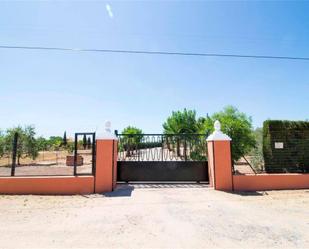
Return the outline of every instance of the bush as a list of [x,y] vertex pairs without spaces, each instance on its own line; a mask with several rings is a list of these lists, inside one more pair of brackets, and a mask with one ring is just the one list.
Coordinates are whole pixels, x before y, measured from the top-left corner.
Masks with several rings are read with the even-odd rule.
[[253,132],[252,123],[252,119],[244,113],[239,111],[238,109],[232,106],[227,106],[220,112],[214,113],[211,117],[207,117],[204,121],[203,128],[205,133],[210,130],[212,132],[214,129],[214,121],[219,120],[222,126],[222,132],[228,135],[232,138],[232,158],[234,162],[238,161],[242,157],[248,154],[252,149],[256,147],[256,140]]
[[[266,120],[263,125],[263,153],[265,164],[265,168],[266,172],[273,173],[284,173],[282,172],[298,173],[302,172],[309,173],[309,122],[299,121],[290,121],[270,120]],[[283,143],[283,149],[275,149],[275,143],[278,142]]]

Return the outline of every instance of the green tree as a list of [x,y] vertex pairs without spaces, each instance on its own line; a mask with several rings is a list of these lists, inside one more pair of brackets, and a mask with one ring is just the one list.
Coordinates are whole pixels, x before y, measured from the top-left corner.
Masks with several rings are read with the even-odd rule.
[[256,171],[262,171],[264,170],[264,166],[263,147],[263,128],[256,128],[253,133],[256,141],[256,146],[251,150],[250,155],[252,157],[251,160],[250,159],[252,165]]
[[68,153],[72,153],[74,150],[74,145],[75,147],[74,142],[70,141],[68,141],[66,147],[65,145],[65,149],[66,149]]
[[133,150],[138,148],[139,144],[141,143],[143,131],[141,129],[131,126],[127,126],[129,127],[124,128],[122,132],[124,135],[122,138],[120,142],[120,149],[126,150],[127,152],[127,156],[130,156]]
[[203,131],[205,132],[209,130],[212,131],[214,130],[214,123],[216,120],[220,120],[222,132],[226,133],[228,135],[232,138],[232,157],[234,162],[238,160],[242,157],[248,154],[256,145],[256,140],[253,132],[252,121],[251,117],[247,116],[245,113],[241,112],[236,108],[232,106],[226,106],[222,111],[215,113],[210,117],[204,119],[203,124]]
[[6,133],[5,139],[6,149],[6,153],[12,153],[13,147],[13,139],[16,132],[18,134],[17,153],[17,162],[19,166],[20,164],[20,159],[23,158],[29,157],[33,159],[34,160],[38,155],[38,149],[37,142],[35,138],[35,130],[34,126],[26,126],[23,130],[23,128],[19,126],[19,127],[8,129]]
[[167,146],[170,151],[171,149],[171,145],[175,145],[176,143],[176,152],[177,156],[180,156],[180,146],[184,146],[185,156],[186,158],[186,147],[184,144],[186,140],[191,139],[188,135],[186,136],[180,136],[182,135],[176,136],[167,136],[170,134],[193,134],[197,133],[200,129],[201,123],[197,120],[196,115],[196,111],[194,110],[187,110],[186,108],[182,111],[173,111],[171,116],[169,116],[165,122],[164,121],[163,126],[164,134],[167,134],[166,138],[165,136]]
[[4,134],[0,129],[0,158],[4,156],[5,154],[5,138]]
[[36,139],[38,150],[41,151],[45,151],[49,149],[49,145],[48,140],[43,137],[39,137]]
[[87,138],[85,134],[84,133],[83,140],[83,149],[85,150],[87,147]]
[[64,147],[67,146],[67,139],[66,130],[64,133],[62,144]]
[[127,127],[123,129],[122,134],[133,135],[142,135],[143,133],[144,132],[140,129],[136,127],[131,126],[127,126]]
[[194,110],[187,110],[186,108],[182,111],[173,111],[171,116],[169,116],[165,122],[163,124],[164,133],[167,134],[179,134],[190,133],[194,133],[198,132],[198,123],[196,117],[196,111]]
[[63,140],[63,138],[59,136],[50,136],[48,140],[48,144],[50,149],[57,150],[59,150],[62,144]]

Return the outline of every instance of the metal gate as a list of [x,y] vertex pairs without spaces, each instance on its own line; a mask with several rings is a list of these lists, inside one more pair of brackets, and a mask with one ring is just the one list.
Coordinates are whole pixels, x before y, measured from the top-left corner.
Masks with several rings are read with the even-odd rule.
[[96,142],[95,133],[93,132],[85,132],[81,133],[75,133],[74,147],[73,154],[74,155],[73,160],[73,166],[74,168],[73,173],[75,176],[80,175],[95,175],[96,165]]
[[205,134],[118,134],[118,151],[117,174],[118,181],[123,181],[127,182],[132,181],[193,181],[197,182],[208,181],[207,143]]

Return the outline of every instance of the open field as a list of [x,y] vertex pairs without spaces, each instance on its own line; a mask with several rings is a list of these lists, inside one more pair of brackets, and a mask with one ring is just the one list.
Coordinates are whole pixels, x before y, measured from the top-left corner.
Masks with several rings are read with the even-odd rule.
[[[39,152],[39,156],[34,160],[30,158],[21,158],[20,163],[22,164],[16,166],[15,175],[18,176],[24,176],[47,175],[73,175],[73,167],[69,166],[66,166],[66,156],[70,154],[66,151],[46,151],[42,152]],[[91,151],[86,150],[78,153],[84,158],[84,166],[78,166],[77,171],[79,173],[91,173],[92,167],[92,158]],[[10,176],[11,172],[11,166],[12,162],[11,158],[0,158],[0,176]]]
[[0,236],[1,248],[223,248],[309,248],[309,190],[256,192],[250,193],[229,193],[211,190],[204,185],[158,184],[156,185],[120,185],[115,192],[102,195],[74,196],[0,196]]
[[[20,162],[22,166],[23,165],[31,165],[35,164],[44,165],[49,165],[60,164],[64,162],[66,162],[65,161],[66,156],[70,154],[66,151],[40,151],[38,157],[34,160],[28,157],[26,158],[21,158]],[[11,155],[10,157],[8,157],[0,158],[0,166],[6,166],[11,165],[12,161]]]

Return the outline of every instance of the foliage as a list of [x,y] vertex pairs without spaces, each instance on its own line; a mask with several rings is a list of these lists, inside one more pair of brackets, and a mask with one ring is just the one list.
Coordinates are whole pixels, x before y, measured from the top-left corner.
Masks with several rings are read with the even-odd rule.
[[48,144],[50,149],[55,150],[59,150],[62,144],[63,140],[63,138],[59,136],[51,136],[50,138],[49,136]]
[[251,150],[249,154],[251,157],[251,163],[254,169],[258,172],[264,171],[264,166],[263,147],[263,129],[261,128],[256,128],[253,132],[256,142],[256,146]]
[[[20,164],[20,159],[23,158],[29,157],[34,160],[38,155],[39,151],[56,150],[65,149],[72,153],[74,147],[74,143],[66,139],[66,132],[64,133],[64,137],[56,136],[52,136],[48,138],[41,137],[35,138],[35,130],[34,126],[27,126],[23,127],[19,126],[17,127],[8,129],[4,132],[0,131],[0,157],[7,156],[12,154],[13,146],[14,134],[16,133],[18,134],[17,155],[18,164]],[[66,145],[64,145],[64,140],[67,140]]]
[[182,111],[173,111],[171,116],[169,116],[163,125],[164,133],[167,134],[174,134],[193,133],[197,133],[198,131],[198,123],[196,117],[196,111],[194,110],[187,110],[186,108]]
[[[292,173],[309,172],[309,122],[301,121],[293,121],[271,120],[266,120],[263,125],[263,152],[265,163],[265,168],[267,172],[274,173],[288,172]],[[283,143],[283,149],[276,149],[274,145],[277,142]]]
[[4,156],[5,152],[5,138],[3,133],[0,129],[0,158]]
[[18,127],[9,129],[7,130],[5,138],[6,150],[6,154],[11,153],[12,153],[13,147],[13,143],[12,143],[15,133],[19,134],[18,135],[17,152],[17,160],[19,166],[20,164],[20,160],[21,158],[30,157],[34,160],[38,155],[38,149],[37,142],[34,136],[35,136],[35,131],[34,126],[27,126],[23,128],[19,126]]
[[[167,148],[172,151],[176,146],[176,156],[182,156],[186,157],[188,156],[194,160],[200,160],[205,159],[204,153],[206,148],[203,144],[199,143],[195,143],[194,150],[190,151],[190,155],[187,155],[186,151],[186,147],[188,142],[196,140],[196,137],[190,137],[189,133],[190,134],[195,134],[201,132],[207,134],[203,130],[203,124],[206,118],[202,118],[196,119],[196,110],[187,110],[186,108],[182,111],[173,111],[171,116],[169,116],[163,125],[164,134],[180,134],[175,136],[171,138],[167,136],[166,139]],[[181,148],[182,148],[185,155],[181,155]]]
[[68,141],[66,147],[65,145],[65,149],[69,152],[67,153],[73,153],[74,149],[74,142]]
[[67,139],[66,130],[64,133],[62,144],[64,147],[67,146]]
[[122,134],[125,134],[129,136],[126,136],[126,137],[130,143],[137,144],[141,142],[143,131],[141,129],[131,126],[127,126],[129,127],[124,128],[122,132]]
[[252,126],[252,119],[245,114],[241,112],[236,108],[232,106],[226,106],[222,111],[215,113],[210,117],[205,118],[203,124],[203,128],[202,128],[204,132],[211,130],[212,132],[214,129],[214,121],[219,120],[222,126],[221,128],[222,132],[228,135],[232,138],[232,157],[233,161],[237,161],[242,157],[248,154],[252,149],[256,147],[256,142]]
[[119,144],[120,148],[118,149],[122,150],[126,150],[127,152],[127,156],[130,156],[133,150],[139,146],[142,140],[143,135],[142,137],[143,132],[141,129],[131,126],[127,126],[129,127],[124,128],[122,132],[122,134],[125,134],[121,139]]
[[38,137],[36,140],[37,146],[39,151],[45,151],[49,149],[50,145],[48,140],[43,137]]

